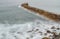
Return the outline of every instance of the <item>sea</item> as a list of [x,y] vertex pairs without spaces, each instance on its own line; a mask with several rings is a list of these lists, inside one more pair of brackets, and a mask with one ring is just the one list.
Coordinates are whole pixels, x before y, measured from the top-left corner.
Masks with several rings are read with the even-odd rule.
[[12,24],[18,24],[27,22],[32,21],[36,19],[40,19],[40,17],[30,13],[21,8],[18,7],[19,5],[15,3],[14,5],[14,1],[12,4],[12,2],[4,1],[0,1],[0,23],[5,24],[7,23]]
[[[17,33],[17,31],[25,32],[27,30],[27,28],[31,29],[32,27],[30,27],[30,26],[35,26],[35,25],[37,26],[38,24],[44,23],[44,24],[46,23],[46,24],[52,24],[53,26],[54,22],[49,23],[49,21],[35,14],[31,14],[35,12],[29,12],[25,10],[20,7],[19,7],[20,5],[19,4],[20,2],[16,0],[14,1],[14,0],[11,0],[9,1],[9,0],[0,0],[0,39],[20,39],[18,38],[20,36],[16,37],[17,35],[16,33]],[[58,24],[56,24],[57,26]],[[22,36],[23,37],[24,35]],[[24,38],[21,38],[24,39]],[[42,25],[41,26],[42,26]],[[29,26],[29,27],[28,26]],[[30,27],[30,28],[29,27]]]
[[[40,1],[41,2],[41,6],[38,4],[39,3],[39,1],[35,1],[33,0],[31,1],[31,0],[29,0],[29,1],[28,0],[6,0],[4,1],[4,0],[0,0],[0,23],[6,24],[5,23],[9,23],[9,24],[16,24],[17,23],[18,24],[18,23],[25,23],[26,22],[32,21],[37,19],[39,19],[39,20],[45,20],[42,18],[34,14],[32,14],[33,12],[32,13],[25,10],[18,6],[21,6],[20,4],[28,1],[30,5],[40,8],[39,7],[42,9],[49,11],[50,10],[51,12],[54,12],[54,11],[60,14],[59,11],[60,10],[60,7],[59,6],[60,6],[60,4],[58,4],[59,3],[59,1],[53,0],[53,1],[50,1],[50,2],[46,0],[45,2],[47,1],[47,3],[43,3],[44,1],[43,0]],[[53,2],[53,4],[51,3],[50,2]],[[49,6],[49,4],[51,5]],[[37,6],[35,6],[36,4]],[[49,2],[49,3],[48,3]]]

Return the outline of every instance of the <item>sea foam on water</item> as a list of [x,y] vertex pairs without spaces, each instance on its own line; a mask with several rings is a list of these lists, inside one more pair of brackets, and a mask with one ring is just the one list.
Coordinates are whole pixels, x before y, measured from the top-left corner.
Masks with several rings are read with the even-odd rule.
[[[60,25],[58,24],[51,24],[53,25],[46,23],[45,23],[39,20],[36,20],[32,22],[28,22],[24,24],[15,24],[11,25],[7,24],[0,24],[1,25],[0,28],[0,39],[43,39],[41,38],[45,37],[53,36],[53,34],[49,33],[49,31],[52,32],[56,32],[57,34],[60,33],[60,30],[58,29],[57,31],[57,27],[58,28],[60,28]],[[55,27],[55,29],[51,29],[51,27]],[[49,37],[51,38],[53,37]],[[8,27],[5,27],[6,26]]]

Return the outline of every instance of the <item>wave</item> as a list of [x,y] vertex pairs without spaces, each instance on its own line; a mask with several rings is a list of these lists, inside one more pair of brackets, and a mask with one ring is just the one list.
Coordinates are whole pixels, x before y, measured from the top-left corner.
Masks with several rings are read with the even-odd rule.
[[[15,24],[11,25],[7,23],[8,24],[0,24],[0,39],[23,39],[28,38],[32,39],[30,38],[37,39],[37,38],[40,39],[44,37],[44,36],[49,37],[51,35],[53,34],[50,34],[44,35],[44,32],[45,34],[47,30],[50,30],[51,32],[55,30],[51,29],[52,25],[53,26],[57,28],[59,27],[60,29],[60,25],[59,24],[51,23],[52,22],[48,23],[45,23],[39,20],[35,20],[32,22],[27,22],[23,24]],[[60,30],[57,30],[54,32],[59,33],[60,33]]]

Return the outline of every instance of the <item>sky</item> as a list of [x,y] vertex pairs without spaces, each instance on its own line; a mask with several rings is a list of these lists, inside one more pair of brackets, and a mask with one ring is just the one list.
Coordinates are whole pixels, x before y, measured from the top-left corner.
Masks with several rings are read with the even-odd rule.
[[38,5],[55,5],[60,6],[59,2],[60,4],[60,1],[58,0],[20,0],[20,4],[22,2],[27,2]]
[[20,4],[26,2],[28,2],[30,5],[31,6],[35,7],[46,10],[52,12],[60,14],[60,3],[59,5],[60,1],[60,0],[20,0]]
[[[58,13],[60,13],[60,0],[0,0],[0,8],[2,5],[7,6],[8,5],[8,6],[12,5],[10,6],[16,5],[20,5],[22,3],[27,2],[32,6],[40,8],[46,10]],[[7,5],[6,5],[6,4],[7,4]]]
[[56,6],[60,6],[59,2],[60,4],[60,0],[0,0],[0,4],[4,2],[7,3],[19,4],[26,2],[31,3],[29,4],[34,4],[40,6],[38,5],[43,6],[43,5],[46,6],[52,6],[52,5]]

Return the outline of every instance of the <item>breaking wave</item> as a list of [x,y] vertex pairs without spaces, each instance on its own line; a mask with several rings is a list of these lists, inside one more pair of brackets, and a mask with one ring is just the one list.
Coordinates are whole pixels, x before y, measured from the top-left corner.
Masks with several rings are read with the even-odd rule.
[[[0,24],[0,39],[23,39],[28,38],[32,39],[30,38],[37,39],[38,38],[39,39],[43,38],[45,35],[43,34],[47,31],[46,30],[54,31],[50,28],[53,26],[58,27],[60,27],[60,25],[56,24],[52,24],[54,23],[50,24],[48,22],[48,24],[43,22],[39,20],[36,20],[32,22],[28,22],[23,24],[15,24],[11,25],[7,23],[8,24]],[[38,33],[40,30],[42,32],[42,36],[41,33]],[[60,30],[55,31],[59,33],[60,31]],[[50,35],[51,35],[53,34],[48,34],[47,37]],[[37,31],[36,32],[36,30],[37,30]]]

